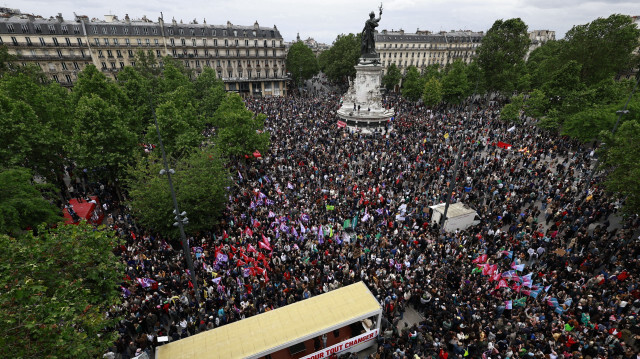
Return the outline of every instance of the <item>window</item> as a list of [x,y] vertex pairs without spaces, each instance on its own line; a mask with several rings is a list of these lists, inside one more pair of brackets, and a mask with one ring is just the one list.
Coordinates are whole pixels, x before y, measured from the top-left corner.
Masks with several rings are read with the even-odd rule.
[[224,41],[224,46],[227,47],[228,45],[228,41],[226,38]]
[[196,39],[192,39],[192,46],[194,47],[198,46],[196,44]]
[[28,46],[32,46],[32,43],[30,37],[25,37],[26,42]]
[[258,47],[258,41],[256,40],[254,40],[254,47]]
[[112,50],[107,50],[107,55],[109,58],[113,58],[113,55]]
[[130,46],[130,40],[127,38],[125,38],[125,44],[126,46]]
[[134,55],[134,54],[132,50],[128,50],[128,55],[130,58],[135,56]]
[[65,75],[66,81],[67,83],[71,83],[72,82],[71,77],[70,75]]
[[149,31],[148,33],[148,28],[144,27],[146,28],[143,28],[143,31],[145,35],[148,35]]
[[30,31],[30,30],[27,24],[22,24],[21,26],[23,34],[24,33],[29,33]]
[[129,28],[125,27],[123,30],[124,34],[127,35],[128,35],[129,31]]
[[106,62],[101,62],[101,68],[103,69],[107,69],[107,67]]
[[145,39],[145,42],[148,47],[151,46],[150,39]]
[[61,28],[62,33],[64,34],[68,34],[68,29],[66,25],[62,25]]
[[[52,75],[53,80],[59,83],[59,80],[57,75]],[[52,70],[51,68],[50,70]],[[54,68],[53,70],[55,70]]]
[[109,40],[108,38],[104,38],[104,44],[105,46],[109,46],[110,44],[109,45]]
[[96,46],[100,46],[100,42],[98,38],[94,38],[94,42]]
[[137,39],[137,42],[138,46],[142,46],[142,40],[141,39]]
[[271,45],[272,47],[276,47],[276,45],[275,40],[272,40],[272,44]]
[[106,27],[102,27],[102,33],[106,35],[108,32]]
[[235,42],[235,43],[236,48],[239,44],[239,40],[236,39]]
[[39,40],[42,46],[46,46],[46,42],[45,42],[44,38],[40,37],[39,36]]
[[223,30],[223,36],[227,36],[227,30]]
[[116,63],[114,62],[109,63],[111,64],[111,68],[114,69],[116,69]]
[[139,35],[140,33],[139,28],[137,27],[132,28],[134,29],[134,33],[135,35]]
[[181,44],[182,46],[186,46],[186,40],[185,39],[181,39]]
[[209,56],[209,52],[208,49],[206,49],[205,48],[204,53],[207,58]]
[[81,51],[81,55],[84,59],[86,56],[84,50],[84,49],[79,50]]
[[171,46],[175,46],[175,41],[172,37],[170,40],[170,44]]
[[119,39],[115,38],[113,40],[114,45],[117,46],[118,46],[118,40]]
[[158,39],[154,39],[154,42],[155,46],[159,46],[159,40]]
[[214,46],[218,46],[218,44],[217,39],[214,39]]
[[131,61],[131,66],[133,67],[137,66],[136,65],[135,61]]
[[35,24],[34,26],[35,28],[35,32],[37,33],[41,33],[41,26],[39,24]]
[[83,46],[82,39],[83,38],[77,38],[76,41],[77,39],[78,46]]
[[69,38],[65,38],[65,39],[67,46],[72,46],[71,41]]
[[13,33],[15,32],[13,24],[7,24],[7,30],[9,33]]
[[199,60],[196,60],[195,63],[196,68],[200,68],[200,64]]
[[62,69],[64,70],[68,70],[67,65],[65,62],[62,62],[61,65],[62,65]]
[[98,34],[98,31],[97,26],[93,26],[92,29],[92,30],[94,34]]
[[184,29],[180,28],[179,30],[179,34],[182,35],[184,34]]
[[11,37],[11,39],[13,43],[13,45],[18,46],[19,43],[18,42],[16,37]]
[[161,57],[161,52],[160,50],[156,50],[156,56],[157,58],[161,58],[162,56]]
[[75,70],[79,70],[79,66],[77,62],[73,62],[73,65]]
[[80,27],[78,26],[73,26],[73,30],[74,34],[79,34],[80,32]]
[[203,46],[205,46],[206,48],[207,44],[207,39],[206,38],[202,40],[203,42]]
[[158,32],[156,27],[154,27],[153,30],[153,34],[156,35],[157,35]]
[[119,62],[120,67],[122,70],[125,66],[125,63],[123,62]]
[[104,57],[103,52],[102,50],[98,50],[98,56],[99,58],[103,58]]
[[267,47],[267,40],[264,40],[263,45],[263,47]]
[[53,37],[55,38],[52,38],[55,46],[59,46],[59,44],[57,38]]

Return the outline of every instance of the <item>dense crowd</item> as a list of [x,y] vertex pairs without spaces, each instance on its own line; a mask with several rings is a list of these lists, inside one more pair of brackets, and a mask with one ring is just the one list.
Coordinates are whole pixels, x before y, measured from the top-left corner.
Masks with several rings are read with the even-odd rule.
[[[122,284],[123,304],[110,312],[125,318],[118,325],[119,338],[108,357],[130,358],[153,351],[159,337],[168,336],[171,342],[363,280],[384,308],[383,329],[374,358],[516,358],[589,358],[636,357],[640,344],[637,314],[640,309],[638,216],[619,220],[617,203],[598,184],[598,175],[587,193],[585,182],[595,161],[593,152],[574,142],[536,129],[532,119],[516,126],[499,120],[497,108],[473,105],[452,109],[428,109],[392,96],[385,100],[397,113],[386,127],[372,132],[338,128],[336,114],[340,97],[326,92],[318,96],[247,99],[247,108],[267,115],[266,128],[271,134],[271,150],[260,157],[231,164],[234,181],[225,213],[218,227],[190,238],[202,304],[198,309],[195,293],[180,245],[139,228],[124,209],[107,219],[120,233],[123,243],[115,251],[127,264],[126,277]],[[451,203],[461,202],[478,211],[480,224],[447,234],[431,221],[431,206],[446,201],[450,182],[454,181]],[[425,319],[413,325],[401,325],[404,313],[410,307]],[[460,171],[453,171],[457,158]]]

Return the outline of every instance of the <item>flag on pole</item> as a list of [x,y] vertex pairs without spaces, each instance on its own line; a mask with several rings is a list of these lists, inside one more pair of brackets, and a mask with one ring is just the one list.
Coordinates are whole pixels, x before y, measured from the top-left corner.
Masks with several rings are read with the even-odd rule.
[[510,310],[514,309],[513,308],[513,301],[511,300],[507,300],[509,301],[505,301],[505,309]]
[[476,259],[472,260],[472,263],[485,263],[487,261],[488,257],[488,255],[487,254],[483,254],[479,256]]

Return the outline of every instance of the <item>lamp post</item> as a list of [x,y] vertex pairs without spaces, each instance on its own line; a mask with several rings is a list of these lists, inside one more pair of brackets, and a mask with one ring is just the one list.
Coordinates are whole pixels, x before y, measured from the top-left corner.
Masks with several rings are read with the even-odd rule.
[[160,175],[167,175],[170,191],[172,197],[174,208],[175,221],[173,225],[179,228],[182,245],[184,254],[190,273],[192,283],[196,296],[196,305],[199,313],[200,302],[201,302],[198,284],[196,277],[192,259],[190,252],[190,247],[184,231],[184,225],[188,223],[188,219],[186,216],[186,212],[180,212],[179,209],[171,175],[175,173],[175,170],[169,168],[160,132],[156,113],[154,107],[151,106],[160,147],[162,155],[164,168],[160,171]]

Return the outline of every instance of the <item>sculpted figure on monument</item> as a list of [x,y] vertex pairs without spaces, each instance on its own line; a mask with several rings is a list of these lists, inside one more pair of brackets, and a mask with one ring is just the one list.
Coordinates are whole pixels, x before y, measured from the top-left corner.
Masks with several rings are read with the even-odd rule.
[[382,9],[382,3],[379,8],[379,16],[376,20],[374,12],[369,13],[370,18],[365,22],[364,28],[362,32],[361,55],[362,58],[368,58],[377,57],[377,53],[375,49],[375,29],[378,25],[381,19]]

